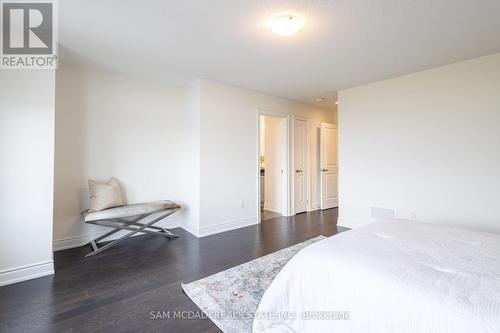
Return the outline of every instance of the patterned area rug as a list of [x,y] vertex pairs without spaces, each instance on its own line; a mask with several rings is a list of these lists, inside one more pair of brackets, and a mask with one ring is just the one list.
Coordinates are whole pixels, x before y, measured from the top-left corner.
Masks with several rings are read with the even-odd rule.
[[234,267],[188,284],[182,284],[182,288],[195,304],[225,333],[234,333],[251,332],[254,314],[265,291],[282,268],[297,252],[308,245],[326,238],[322,236],[317,237]]

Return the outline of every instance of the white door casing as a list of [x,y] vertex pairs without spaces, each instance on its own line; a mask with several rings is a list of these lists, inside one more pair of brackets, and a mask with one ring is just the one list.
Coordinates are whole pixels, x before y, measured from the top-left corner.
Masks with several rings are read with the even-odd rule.
[[307,121],[302,119],[295,118],[294,121],[294,170],[293,168],[294,176],[294,213],[297,214],[307,211],[308,201],[308,170],[307,165],[309,148],[307,139],[308,131]]
[[284,117],[280,122],[279,126],[280,150],[281,172],[281,181],[280,183],[281,187],[280,191],[281,197],[281,214],[285,216],[288,215],[288,181],[287,183],[288,175],[288,160],[287,162],[288,154],[288,123],[287,125],[288,119]]
[[321,190],[321,201],[320,205],[322,210],[335,207],[338,207],[338,168],[337,145],[337,126],[334,124],[326,123],[322,123],[320,131],[320,164],[321,180],[320,184]]

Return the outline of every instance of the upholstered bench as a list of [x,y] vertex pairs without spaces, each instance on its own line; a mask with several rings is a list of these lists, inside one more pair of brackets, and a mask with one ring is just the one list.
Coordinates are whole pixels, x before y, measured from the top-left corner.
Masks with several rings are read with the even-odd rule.
[[[85,256],[87,257],[97,254],[130,237],[139,232],[161,236],[171,239],[179,236],[164,228],[152,225],[179,210],[181,206],[171,201],[165,200],[145,203],[131,204],[102,210],[94,212],[88,210],[83,212],[82,215],[85,223],[113,228],[114,229],[89,242],[94,251]],[[100,247],[96,246],[98,242],[121,230],[128,230],[130,232],[109,243]]]

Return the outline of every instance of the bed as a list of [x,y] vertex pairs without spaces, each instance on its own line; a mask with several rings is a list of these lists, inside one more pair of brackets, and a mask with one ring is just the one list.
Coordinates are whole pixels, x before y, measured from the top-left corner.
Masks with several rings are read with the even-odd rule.
[[390,220],[377,222],[333,236],[304,248],[288,262],[263,295],[254,319],[253,332],[332,332],[383,333],[398,332],[444,332],[463,333],[500,332],[500,235],[402,220]]

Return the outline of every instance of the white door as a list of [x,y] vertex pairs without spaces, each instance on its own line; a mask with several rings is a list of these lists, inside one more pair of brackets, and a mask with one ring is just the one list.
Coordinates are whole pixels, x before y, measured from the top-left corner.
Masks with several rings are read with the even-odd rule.
[[278,213],[283,215],[287,215],[287,199],[286,178],[288,173],[286,172],[287,162],[287,144],[286,118],[281,118],[270,116],[263,116],[264,120],[263,151],[265,151],[265,164],[264,209]]
[[334,124],[322,123],[320,133],[320,157],[321,185],[320,183],[321,191],[321,209],[326,209],[336,207],[338,207],[338,173],[337,150],[337,126]]
[[307,129],[307,121],[299,119],[295,119],[294,124],[294,210],[295,214],[301,213],[307,211],[307,156],[308,152],[307,141],[308,130]]

